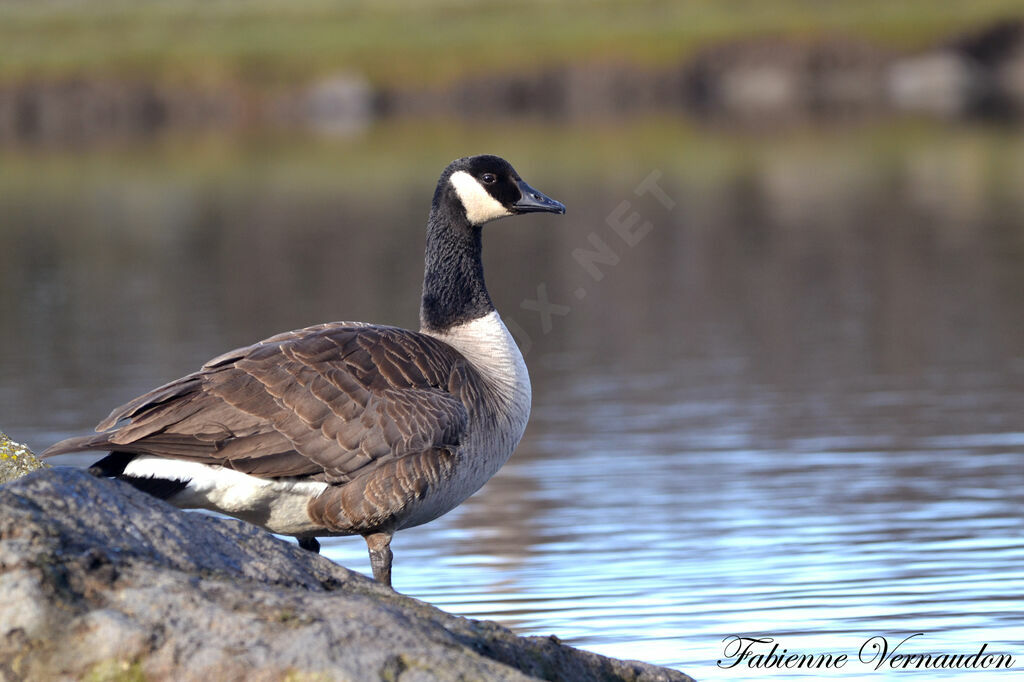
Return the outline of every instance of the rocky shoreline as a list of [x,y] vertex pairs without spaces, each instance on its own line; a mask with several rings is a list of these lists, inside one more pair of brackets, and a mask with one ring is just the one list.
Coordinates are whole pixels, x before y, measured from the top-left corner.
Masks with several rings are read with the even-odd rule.
[[310,129],[342,134],[357,131],[377,120],[408,117],[443,116],[459,118],[529,116],[558,120],[611,118],[648,113],[677,114],[718,123],[762,126],[803,121],[859,118],[906,113],[946,118],[1020,118],[1024,113],[1024,19],[1010,19],[944,40],[927,49],[908,54],[858,40],[837,37],[807,41],[765,38],[723,44],[700,51],[678,64],[665,67],[646,67],[618,62],[557,65],[534,72],[471,77],[438,88],[376,87],[356,73],[344,72],[290,88],[265,88],[243,83],[216,87],[160,84],[141,80],[117,80],[85,74],[62,80],[28,80],[0,85],[0,143],[87,142],[98,138],[146,136],[174,129],[235,130],[257,128]]
[[552,637],[519,637],[496,623],[456,617],[392,590],[242,522],[180,511],[123,484],[95,478],[80,470],[57,468],[38,471],[0,487],[0,670],[0,680],[75,679],[161,680],[582,680],[682,682],[692,679],[677,671],[634,661],[620,661],[570,647]]

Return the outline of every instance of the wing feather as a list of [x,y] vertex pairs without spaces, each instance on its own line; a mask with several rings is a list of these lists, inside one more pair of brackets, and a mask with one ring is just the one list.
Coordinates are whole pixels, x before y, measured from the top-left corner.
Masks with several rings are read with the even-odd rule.
[[342,484],[377,466],[412,453],[457,446],[467,427],[473,396],[464,391],[466,364],[459,352],[429,336],[396,328],[335,322],[282,334],[214,358],[197,372],[160,387],[116,409],[97,427],[107,438],[74,439],[73,444],[221,464],[259,477],[308,476]]

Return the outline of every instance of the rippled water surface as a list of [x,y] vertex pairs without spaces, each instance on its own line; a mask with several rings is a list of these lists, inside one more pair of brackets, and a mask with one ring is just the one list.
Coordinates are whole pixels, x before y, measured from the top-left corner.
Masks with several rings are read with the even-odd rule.
[[[449,157],[484,149],[508,156],[528,181],[570,206],[566,218],[529,217],[488,227],[484,252],[491,291],[526,353],[534,385],[533,419],[516,455],[495,479],[461,508],[432,524],[397,535],[395,588],[456,613],[497,620],[523,633],[550,635],[600,653],[675,666],[700,679],[754,680],[794,673],[716,667],[730,635],[774,637],[788,651],[856,655],[869,637],[885,635],[891,647],[915,632],[906,652],[1009,652],[1024,667],[1024,188],[1024,146],[1016,131],[899,127],[734,140],[658,126],[651,131],[519,131],[511,142],[486,132],[386,131],[363,140],[157,144],[140,149],[62,153],[21,151],[13,157],[20,174],[0,182],[0,429],[36,448],[91,427],[112,407],[225,351],[279,331],[329,319],[360,319],[415,326],[421,270],[422,226],[434,179]],[[326,540],[324,554],[355,570],[369,571],[362,540]],[[880,679],[872,666],[855,662],[816,677]],[[440,139],[410,158],[411,140]]]

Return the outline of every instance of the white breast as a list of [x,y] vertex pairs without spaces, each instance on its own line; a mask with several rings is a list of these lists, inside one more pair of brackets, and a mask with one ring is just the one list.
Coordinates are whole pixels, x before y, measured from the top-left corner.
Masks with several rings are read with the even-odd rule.
[[517,345],[496,310],[484,316],[441,332],[423,331],[457,349],[485,379],[496,397],[494,409],[501,433],[490,434],[497,442],[493,444],[503,450],[507,447],[508,451],[501,453],[506,460],[522,436],[529,418],[532,393],[527,368]]

